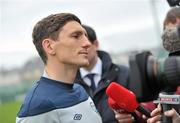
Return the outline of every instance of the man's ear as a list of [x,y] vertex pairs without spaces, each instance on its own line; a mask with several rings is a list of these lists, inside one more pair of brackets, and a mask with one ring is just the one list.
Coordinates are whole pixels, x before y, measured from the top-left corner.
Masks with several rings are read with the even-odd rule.
[[55,53],[55,49],[54,51],[53,44],[56,42],[50,39],[45,39],[42,41],[42,45],[46,53],[49,54],[54,55]]
[[96,40],[92,43],[97,47],[97,50],[99,48],[99,44],[98,40]]

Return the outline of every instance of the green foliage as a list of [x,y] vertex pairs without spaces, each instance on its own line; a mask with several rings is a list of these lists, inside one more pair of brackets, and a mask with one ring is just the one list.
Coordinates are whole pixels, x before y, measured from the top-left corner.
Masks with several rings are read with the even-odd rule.
[[8,103],[4,103],[0,104],[0,123],[15,123],[16,116],[19,110],[21,103],[19,102],[10,102]]
[[7,86],[3,87],[4,86],[0,87],[0,103],[12,102],[13,101],[17,100],[17,97],[20,96],[24,95],[31,87],[33,83],[27,82],[23,82],[20,84]]

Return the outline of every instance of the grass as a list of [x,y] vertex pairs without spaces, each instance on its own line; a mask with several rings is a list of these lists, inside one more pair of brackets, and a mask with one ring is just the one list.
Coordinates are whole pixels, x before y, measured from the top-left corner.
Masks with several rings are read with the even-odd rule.
[[9,102],[11,103],[6,103],[0,104],[0,123],[15,123],[15,121],[17,113],[19,110],[21,103],[19,102]]

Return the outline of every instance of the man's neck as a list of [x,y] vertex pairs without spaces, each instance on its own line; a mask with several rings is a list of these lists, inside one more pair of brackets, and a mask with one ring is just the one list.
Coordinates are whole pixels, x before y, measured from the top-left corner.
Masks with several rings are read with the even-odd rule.
[[66,83],[73,83],[76,75],[77,71],[78,68],[74,66],[70,65],[46,65],[45,67],[45,71],[48,77],[48,78],[59,81]]

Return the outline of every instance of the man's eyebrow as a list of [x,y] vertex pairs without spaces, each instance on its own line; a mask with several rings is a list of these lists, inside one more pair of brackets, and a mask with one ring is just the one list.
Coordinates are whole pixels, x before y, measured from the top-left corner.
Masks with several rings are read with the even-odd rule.
[[71,35],[76,34],[83,34],[84,33],[85,35],[85,32],[81,31],[82,30],[79,30],[72,32]]

